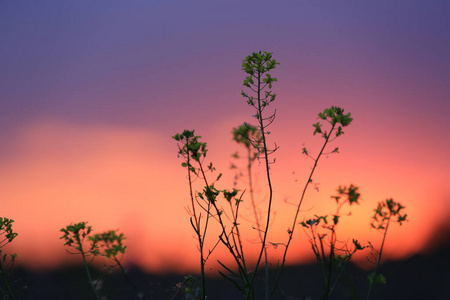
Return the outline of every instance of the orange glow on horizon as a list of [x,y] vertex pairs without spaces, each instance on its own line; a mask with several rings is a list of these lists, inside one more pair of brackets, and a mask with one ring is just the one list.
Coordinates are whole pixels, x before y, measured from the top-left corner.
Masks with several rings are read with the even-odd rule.
[[[7,249],[18,253],[17,263],[34,268],[53,268],[74,259],[65,252],[59,229],[73,222],[88,221],[95,233],[116,228],[126,235],[128,247],[124,262],[137,264],[147,270],[161,272],[185,272],[198,270],[197,244],[185,208],[188,204],[188,188],[185,171],[180,165],[182,159],[177,159],[175,142],[168,136],[140,129],[123,129],[111,127],[86,127],[60,122],[46,122],[25,127],[12,146],[16,155],[14,159],[3,162],[0,177],[3,186],[0,192],[4,207],[3,216],[15,219],[14,228],[20,234]],[[345,136],[338,143],[342,152],[335,157],[323,158],[314,179],[318,184],[319,192],[312,188],[308,190],[299,221],[318,215],[333,214],[335,206],[331,197],[339,185],[355,184],[360,187],[363,200],[360,206],[351,207],[352,215],[343,219],[339,232],[344,240],[356,237],[363,243],[370,239],[377,246],[381,240],[380,234],[369,228],[370,219],[377,202],[392,197],[404,205],[411,221],[400,227],[396,224],[391,226],[386,244],[384,260],[405,257],[421,251],[438,222],[447,217],[446,194],[438,186],[444,179],[440,177],[425,183],[422,179],[423,169],[414,169],[399,159],[397,166],[384,165],[371,153],[351,152],[361,146],[362,141],[352,144],[352,138]],[[277,164],[273,165],[274,212],[269,241],[276,243],[286,243],[288,227],[292,226],[293,207],[289,204],[297,201],[312,162],[300,155],[300,144],[289,143],[289,136],[281,135],[277,144],[284,144],[277,155]],[[220,133],[228,134],[239,118],[235,117],[226,122],[218,124],[201,134],[211,147],[209,158],[225,176],[217,185],[223,188],[232,186],[234,173],[229,168],[232,153],[240,148],[225,139],[219,140]],[[298,224],[293,244],[288,255],[288,263],[304,262],[312,259],[312,254],[302,229]],[[243,221],[243,232],[247,239],[246,247],[257,253],[256,232],[250,228],[253,223]],[[256,197],[261,201],[268,201],[263,169],[255,167],[255,174],[259,174]],[[224,249],[218,249],[214,255],[225,258],[223,262],[232,262]],[[269,251],[276,259],[282,252],[280,245],[277,249],[270,247]],[[242,212],[244,218],[253,219],[249,207],[244,206]],[[430,199],[426,206],[423,199]],[[357,129],[351,133],[358,135]]]

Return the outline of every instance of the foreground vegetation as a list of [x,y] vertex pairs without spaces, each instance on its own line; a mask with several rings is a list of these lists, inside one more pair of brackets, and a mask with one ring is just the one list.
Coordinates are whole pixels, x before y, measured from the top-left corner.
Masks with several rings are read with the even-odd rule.
[[[268,233],[277,225],[273,222],[273,192],[271,166],[275,161],[273,154],[278,150],[278,145],[269,146],[270,125],[275,121],[276,110],[270,111],[277,98],[272,88],[277,79],[270,74],[279,64],[273,57],[272,53],[259,51],[247,56],[242,63],[242,70],[246,73],[241,94],[247,104],[253,108],[256,125],[245,123],[233,129],[233,140],[245,147],[247,189],[218,189],[218,183],[222,176],[211,162],[206,162],[207,144],[192,130],[184,130],[172,137],[178,142],[178,154],[183,160],[181,166],[186,169],[189,187],[189,204],[190,224],[195,235],[199,252],[199,278],[187,275],[184,281],[176,286],[177,293],[182,294],[184,299],[208,299],[208,279],[205,272],[205,267],[218,247],[224,247],[232,258],[233,264],[225,264],[222,257],[216,258],[221,266],[220,274],[241,294],[243,299],[278,299],[288,297],[280,287],[281,276],[287,263],[286,258],[296,231],[301,225],[309,239],[309,245],[304,246],[312,249],[322,273],[323,299],[331,299],[349,263],[357,252],[369,250],[368,259],[375,265],[368,277],[366,297],[355,292],[355,299],[371,299],[374,287],[387,281],[379,269],[388,230],[392,222],[401,224],[408,219],[402,205],[390,198],[378,203],[371,221],[372,228],[382,233],[381,247],[377,248],[370,242],[364,244],[353,238],[351,243],[340,242],[337,229],[340,223],[343,208],[359,204],[360,200],[359,188],[352,184],[337,187],[337,195],[330,196],[336,205],[336,213],[329,215],[300,216],[301,208],[307,190],[314,185],[313,177],[319,161],[325,154],[338,154],[340,149],[329,145],[344,134],[344,128],[351,125],[353,119],[350,113],[344,113],[344,109],[338,106],[329,107],[318,113],[318,122],[313,124],[313,135],[322,138],[322,146],[316,151],[304,147],[301,152],[312,161],[312,166],[291,216],[291,226],[285,229],[287,233],[285,243],[275,243],[268,241]],[[63,241],[69,253],[80,255],[85,270],[87,281],[96,299],[101,299],[108,293],[102,289],[102,280],[94,277],[91,271],[91,263],[100,256],[108,262],[108,269],[117,268],[123,275],[124,281],[134,289],[136,299],[148,299],[131,280],[121,262],[127,248],[123,243],[125,236],[116,230],[95,234],[87,222],[78,222],[61,229]],[[253,170],[256,162],[264,169],[268,198],[266,206],[261,208],[254,192]],[[16,259],[16,254],[8,256],[1,251],[0,270],[3,282],[1,291],[4,299],[17,299],[10,286],[7,274]],[[259,242],[258,252],[247,252],[244,241],[250,237],[244,237],[242,228],[246,224],[253,227]],[[12,229],[13,219],[0,218],[1,232],[4,236],[0,248],[13,241],[17,234]],[[239,212],[243,201],[250,202],[254,218],[250,222],[243,220]],[[282,259],[274,263],[266,250],[272,244],[282,248]],[[256,287],[257,278],[262,278],[265,286],[262,297]],[[248,257],[256,257],[256,263],[249,264]],[[238,159],[239,154],[233,156]],[[212,228],[219,228],[218,232]],[[276,264],[276,268],[269,267]]]

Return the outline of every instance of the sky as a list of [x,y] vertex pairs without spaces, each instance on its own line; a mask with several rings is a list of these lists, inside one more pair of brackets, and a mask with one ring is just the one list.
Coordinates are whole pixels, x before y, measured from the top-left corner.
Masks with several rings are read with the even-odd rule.
[[[234,188],[235,171],[230,170],[233,152],[245,150],[232,141],[231,129],[246,122],[255,124],[254,111],[240,95],[245,74],[241,69],[242,60],[254,51],[271,51],[280,64],[271,74],[279,79],[272,87],[278,98],[269,107],[278,111],[268,141],[279,146],[271,169],[274,187],[274,212],[269,237],[269,242],[285,244],[295,208],[290,203],[297,203],[313,163],[300,153],[303,146],[318,153],[321,139],[312,135],[318,112],[333,105],[343,107],[355,120],[330,147],[339,146],[340,154],[323,157],[313,178],[317,188],[308,189],[299,220],[312,218],[316,214],[332,214],[336,208],[331,198],[338,185],[359,185],[363,201],[340,226],[343,241],[354,237],[379,245],[382,236],[369,228],[370,219],[378,202],[391,197],[405,206],[409,221],[401,226],[391,226],[386,244],[385,260],[404,258],[432,247],[428,242],[433,234],[447,224],[450,213],[449,162],[450,58],[450,3],[446,1],[141,1],[16,1],[0,0],[0,195],[3,217],[13,218],[18,237],[3,249],[18,253],[18,263],[37,269],[56,267],[75,259],[65,251],[59,229],[75,222],[88,221],[95,232],[118,228],[127,238],[126,263],[135,263],[147,270],[161,272],[189,272],[198,270],[198,251],[186,208],[189,204],[188,183],[173,135],[186,129],[192,129],[208,143],[208,158],[224,176],[217,184],[218,188]],[[288,257],[288,263],[306,262],[312,255],[305,233],[298,227]],[[244,199],[242,227],[249,253],[258,249],[248,199]],[[261,206],[267,203],[267,185],[262,164],[255,167],[256,195]],[[227,252],[220,248],[214,254],[228,261]],[[213,232],[207,242],[211,248],[216,240]],[[275,260],[281,249],[270,248]],[[246,162],[240,161],[238,165],[244,171]]]

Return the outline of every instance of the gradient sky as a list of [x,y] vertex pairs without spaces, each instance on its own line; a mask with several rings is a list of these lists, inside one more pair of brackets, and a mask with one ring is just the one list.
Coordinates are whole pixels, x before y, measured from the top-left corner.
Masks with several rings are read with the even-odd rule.
[[[411,222],[391,228],[386,245],[386,258],[404,257],[426,249],[428,239],[450,216],[449,158],[450,126],[448,115],[450,108],[450,1],[276,1],[110,1],[4,1],[0,3],[0,196],[3,216],[13,218],[19,237],[7,248],[19,254],[18,262],[38,268],[56,266],[68,259],[58,229],[73,222],[88,221],[96,231],[119,228],[128,238],[127,261],[138,263],[148,270],[177,271],[197,270],[198,253],[185,206],[189,203],[186,174],[177,155],[177,147],[171,136],[185,129],[193,129],[209,143],[208,157],[224,175],[219,188],[232,188],[234,172],[228,171],[232,154],[240,148],[231,142],[231,128],[252,120],[253,112],[240,95],[244,74],[241,70],[241,61],[252,52],[261,50],[274,52],[274,57],[281,63],[272,74],[280,80],[275,85],[277,117],[271,129],[270,142],[276,142],[280,148],[275,155],[277,162],[273,167],[276,217],[270,241],[285,242],[293,208],[284,201],[296,202],[312,163],[300,154],[303,146],[318,150],[320,138],[311,136],[317,113],[332,105],[337,105],[352,113],[355,121],[335,143],[342,153],[323,159],[314,179],[320,184],[319,192],[310,189],[300,219],[335,211],[331,197],[339,184],[360,186],[363,202],[342,227],[342,235],[379,243],[382,236],[369,230],[370,216],[378,201],[391,197],[405,205]],[[311,254],[303,230],[298,230],[288,259],[293,263],[303,260]],[[258,184],[258,198],[266,200],[265,183],[262,176]],[[249,240],[256,236],[254,231],[248,230]]]

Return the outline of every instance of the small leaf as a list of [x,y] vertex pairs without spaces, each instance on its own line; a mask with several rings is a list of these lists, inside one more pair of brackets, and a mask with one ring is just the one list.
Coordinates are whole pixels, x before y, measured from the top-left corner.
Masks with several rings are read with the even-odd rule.
[[333,223],[336,225],[338,223],[339,219],[340,216],[338,215],[334,215],[333,218]]
[[313,133],[314,136],[316,133],[322,133],[321,127],[322,125],[318,122],[314,124],[313,125],[313,126],[315,129]]

